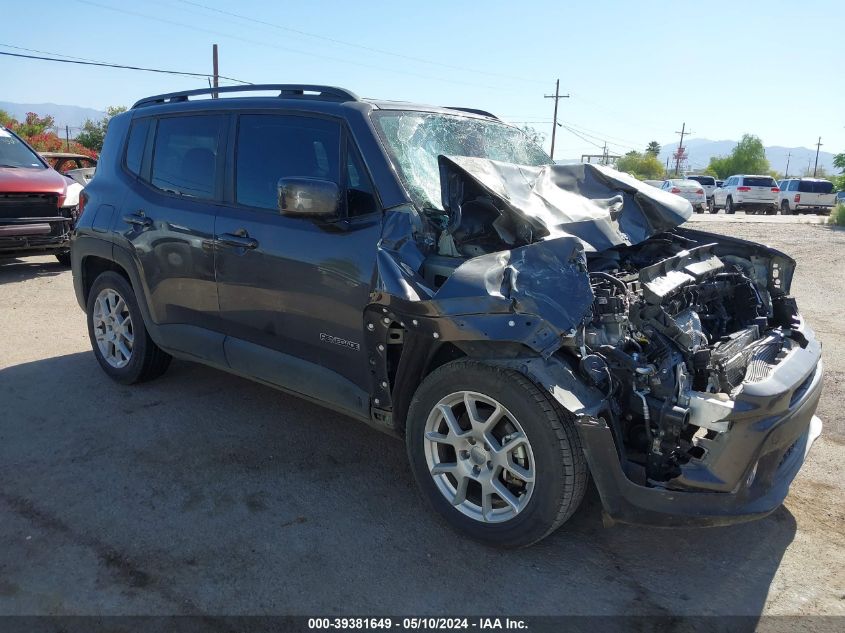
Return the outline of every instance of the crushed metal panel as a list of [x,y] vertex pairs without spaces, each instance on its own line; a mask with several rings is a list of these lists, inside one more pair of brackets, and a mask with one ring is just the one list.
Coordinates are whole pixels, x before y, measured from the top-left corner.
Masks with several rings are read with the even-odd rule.
[[540,238],[574,237],[580,240],[587,251],[601,251],[614,246],[636,244],[652,236],[679,226],[692,215],[692,207],[686,200],[643,183],[628,175],[603,166],[589,164],[529,166],[512,164],[480,158],[459,156],[440,156],[442,201],[447,210],[461,194],[452,190],[454,183],[448,174],[456,173],[477,183],[489,194],[498,198],[516,215],[535,229]]

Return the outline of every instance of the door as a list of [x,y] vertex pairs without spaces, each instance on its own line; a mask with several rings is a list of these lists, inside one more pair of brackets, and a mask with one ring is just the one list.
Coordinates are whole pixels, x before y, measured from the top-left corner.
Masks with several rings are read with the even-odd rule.
[[[217,288],[214,276],[214,223],[221,197],[228,117],[220,114],[201,115],[193,114],[136,120],[130,132],[124,164],[127,171],[138,175],[126,197],[117,221],[117,226],[134,258],[154,326],[162,327],[163,345],[205,357],[214,349],[203,341],[204,333],[219,329]],[[219,354],[213,354],[211,360],[222,358],[222,335],[219,335]]]
[[[368,407],[363,390],[369,391],[369,369],[363,341],[363,312],[370,299],[381,220],[372,185],[354,146],[346,153],[343,126],[335,119],[295,115],[243,114],[238,118],[234,150],[232,182],[232,205],[218,216],[216,227],[217,248],[216,267],[221,321],[226,335],[226,357],[235,370],[319,399],[340,398],[340,408]],[[342,193],[341,216],[332,220],[282,216],[278,209],[277,182],[282,177],[300,177],[330,180],[340,185]]]

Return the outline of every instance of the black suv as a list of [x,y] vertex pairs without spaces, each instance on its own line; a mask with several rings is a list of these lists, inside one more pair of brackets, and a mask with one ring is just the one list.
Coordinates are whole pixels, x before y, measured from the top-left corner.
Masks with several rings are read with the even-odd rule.
[[[687,201],[597,165],[557,166],[517,129],[482,111],[363,100],[342,89],[319,86],[277,85],[218,89],[219,99],[203,99],[209,89],[146,98],[111,121],[96,176],[85,191],[83,212],[72,240],[72,266],[78,302],[87,312],[91,344],[102,369],[122,384],[140,382],[163,374],[172,356],[201,362],[295,393],[405,439],[411,468],[426,499],[454,526],[487,543],[524,546],[550,534],[578,508],[591,472],[608,516],[619,521],[671,525],[713,525],[762,516],[779,506],[822,424],[814,415],[821,389],[820,347],[788,293],[795,262],[780,252],[747,242],[678,227],[693,213]],[[272,92],[271,96],[246,96],[242,90]]]

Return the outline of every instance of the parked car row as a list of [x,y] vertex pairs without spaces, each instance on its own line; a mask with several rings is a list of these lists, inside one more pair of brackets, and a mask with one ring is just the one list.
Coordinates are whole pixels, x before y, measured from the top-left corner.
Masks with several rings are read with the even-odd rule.
[[648,183],[685,198],[691,203],[695,211],[701,213],[706,209],[713,214],[724,208],[726,214],[734,214],[738,209],[750,214],[763,214],[774,215],[779,211],[785,215],[803,213],[829,213],[837,203],[845,201],[845,192],[835,193],[833,183],[825,179],[809,178],[784,179],[777,182],[769,175],[742,174],[734,175],[722,181],[706,175],[691,174],[682,179],[668,179],[664,181],[644,181]]
[[0,258],[44,254],[53,254],[64,265],[70,265],[70,234],[79,215],[80,194],[93,175],[97,160],[77,154],[51,153],[39,154],[12,131],[0,126]]

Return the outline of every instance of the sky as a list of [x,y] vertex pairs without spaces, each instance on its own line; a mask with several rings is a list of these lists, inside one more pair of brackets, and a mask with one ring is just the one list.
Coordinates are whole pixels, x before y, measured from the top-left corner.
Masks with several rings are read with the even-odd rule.
[[[3,3],[0,51],[39,55],[31,50],[98,61],[210,74],[212,43],[219,44],[220,74],[252,83],[311,83],[343,86],[362,96],[486,109],[509,121],[532,126],[550,138],[554,91],[558,78],[562,95],[558,118],[569,129],[558,127],[555,158],[570,158],[599,151],[605,140],[611,153],[643,149],[650,140],[675,144],[683,123],[694,138],[738,139],[745,133],[756,134],[767,145],[812,147],[821,135],[823,151],[845,152],[845,86],[841,45],[845,12],[843,0],[695,2],[619,1],[566,2],[559,0],[461,2],[434,0],[411,2],[373,0],[363,3],[317,0],[302,2],[247,0],[59,0]],[[207,79],[81,66],[0,56],[0,100],[24,103],[51,102],[104,109],[107,105],[128,105],[147,95],[208,86]]]

